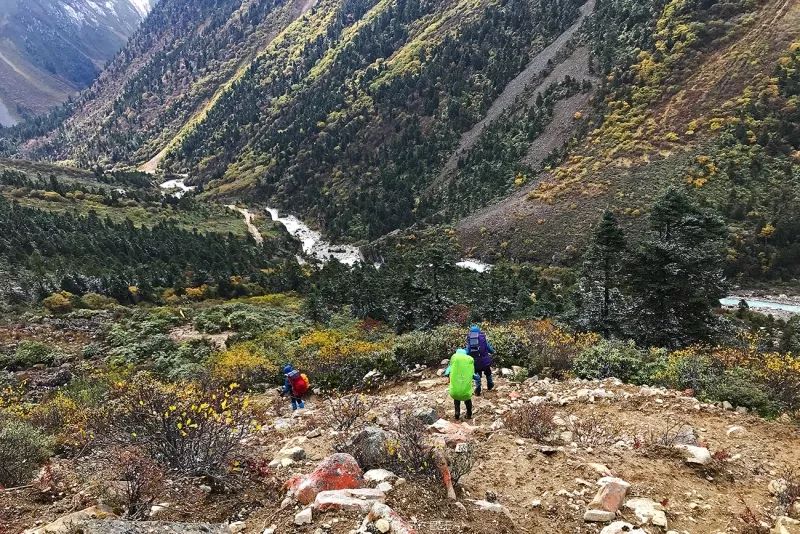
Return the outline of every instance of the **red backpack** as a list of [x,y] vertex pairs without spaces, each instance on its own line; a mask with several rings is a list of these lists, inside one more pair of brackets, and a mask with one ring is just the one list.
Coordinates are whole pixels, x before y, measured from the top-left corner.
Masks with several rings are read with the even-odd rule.
[[308,377],[296,370],[294,370],[286,375],[289,381],[293,397],[300,397],[308,392],[310,383]]

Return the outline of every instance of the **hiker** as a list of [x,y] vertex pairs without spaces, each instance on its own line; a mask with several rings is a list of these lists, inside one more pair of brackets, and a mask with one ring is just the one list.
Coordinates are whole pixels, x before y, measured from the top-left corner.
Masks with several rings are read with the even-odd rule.
[[485,333],[476,325],[472,325],[467,337],[465,349],[468,354],[473,357],[475,364],[475,369],[478,376],[476,387],[475,394],[481,396],[481,375],[486,375],[487,389],[492,390],[494,386],[491,367],[493,363],[492,355],[496,352],[493,347],[486,337]]
[[281,391],[281,397],[287,394],[289,394],[293,411],[299,409],[305,408],[304,402],[302,398],[309,390],[309,381],[307,376],[294,369],[291,364],[287,364],[283,370],[285,377],[284,385]]
[[467,410],[466,419],[471,419],[473,406],[471,400],[473,392],[473,381],[479,381],[480,377],[474,372],[474,361],[472,357],[468,355],[465,349],[459,348],[450,360],[449,365],[445,371],[444,376],[450,377],[449,394],[454,401],[455,413],[455,418],[460,420],[461,410],[461,402],[464,401]]

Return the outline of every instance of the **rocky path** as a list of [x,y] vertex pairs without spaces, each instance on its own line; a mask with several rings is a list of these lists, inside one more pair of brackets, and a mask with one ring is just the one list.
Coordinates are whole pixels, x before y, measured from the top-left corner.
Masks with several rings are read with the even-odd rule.
[[256,244],[262,245],[264,241],[263,237],[257,227],[253,223],[255,215],[251,213],[248,209],[239,207],[235,205],[227,205],[228,208],[238,212],[243,215],[245,223],[249,232],[254,239],[258,243]]

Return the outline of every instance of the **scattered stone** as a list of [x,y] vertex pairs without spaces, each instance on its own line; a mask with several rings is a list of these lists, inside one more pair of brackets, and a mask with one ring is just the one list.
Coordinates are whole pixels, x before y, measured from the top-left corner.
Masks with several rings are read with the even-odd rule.
[[732,411],[734,407],[733,406],[729,401],[723,401],[722,404],[723,409],[725,410]]
[[277,527],[276,525],[271,525],[265,529],[262,534],[275,534]]
[[596,510],[590,509],[585,512],[583,519],[587,522],[606,522],[613,521],[616,517],[616,513],[603,510]]
[[433,379],[423,380],[418,382],[418,387],[423,390],[427,390],[445,384],[441,379],[437,378],[438,379]]
[[368,483],[372,483],[393,482],[398,479],[397,475],[392,472],[385,469],[372,469],[364,473],[364,480]]
[[675,448],[684,452],[685,459],[686,463],[702,465],[707,465],[712,461],[712,457],[708,449],[704,447],[682,444],[675,444]]
[[388,506],[380,502],[375,502],[373,505],[362,526],[364,527],[371,522],[376,523],[382,519],[386,520],[390,525],[390,532],[393,534],[416,534],[416,530],[393,510]]
[[542,503],[543,502],[539,499],[536,499],[531,502],[531,507],[533,508],[537,508],[541,507]]
[[606,465],[599,463],[590,462],[586,464],[586,465],[600,475],[604,477],[609,477],[613,476],[611,471]]
[[647,532],[639,528],[635,527],[629,523],[622,521],[615,521],[608,525],[601,530],[599,534],[647,534]]
[[380,482],[376,487],[376,489],[385,493],[386,493],[390,492],[393,488],[392,484],[388,482]]
[[322,436],[322,430],[318,428],[314,428],[306,433],[306,437],[310,439],[316,438]]
[[770,534],[800,534],[800,521],[786,516],[782,516],[777,519],[774,527],[770,530]]
[[784,479],[778,479],[774,480],[771,480],[768,485],[768,491],[774,496],[782,494],[786,492],[788,488],[788,482]]
[[300,525],[311,524],[313,520],[312,511],[310,507],[302,510],[295,515],[294,520],[294,524],[300,526]]
[[662,505],[650,499],[637,497],[629,499],[625,504],[625,507],[633,511],[636,516],[642,525],[651,524],[666,529],[667,527],[667,519]]
[[727,428],[726,433],[729,436],[737,436],[746,434],[747,432],[745,428],[741,426],[735,425],[734,425]]
[[508,519],[513,521],[513,517],[508,509],[504,506],[498,503],[494,502],[490,502],[486,500],[478,500],[472,502],[479,510],[494,513],[505,515]]
[[228,532],[231,534],[238,534],[242,532],[246,529],[247,524],[243,521],[232,522],[228,527]]
[[736,408],[736,412],[742,414],[747,414],[749,409],[743,406],[737,406]]
[[321,462],[313,472],[307,476],[298,475],[292,478],[285,484],[285,488],[293,493],[298,502],[307,505],[314,501],[317,495],[323,491],[363,488],[364,484],[363,474],[356,460],[350,454],[338,453],[332,455]]
[[94,506],[63,516],[44,526],[27,530],[22,534],[66,534],[72,531],[73,525],[78,525],[86,520],[99,519],[115,518],[113,511],[110,507],[100,505]]
[[382,518],[377,520],[374,525],[377,530],[381,533],[388,533],[391,529],[391,525],[388,520]]
[[500,372],[501,376],[505,377],[509,377],[513,376],[514,373],[513,373],[512,369],[506,368],[501,368]]
[[365,488],[361,489],[348,489],[327,491],[323,491],[316,495],[313,505],[313,509],[319,511],[342,510],[347,510],[358,511],[364,513],[368,512],[376,501],[382,502],[385,498],[385,493],[376,489]]

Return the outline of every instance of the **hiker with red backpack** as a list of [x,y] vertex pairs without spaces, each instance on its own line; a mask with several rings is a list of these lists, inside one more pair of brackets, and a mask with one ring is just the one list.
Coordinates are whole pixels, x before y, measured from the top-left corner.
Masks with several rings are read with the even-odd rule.
[[283,370],[285,377],[284,386],[281,392],[281,397],[289,393],[291,402],[292,410],[303,409],[305,405],[302,397],[309,391],[309,381],[307,376],[294,369],[291,364],[287,364]]
[[475,394],[481,396],[481,375],[486,375],[487,389],[492,390],[494,386],[491,367],[493,363],[492,355],[496,352],[488,340],[485,333],[476,325],[472,325],[467,336],[465,351],[474,358],[475,366],[475,372],[478,376],[477,384]]

